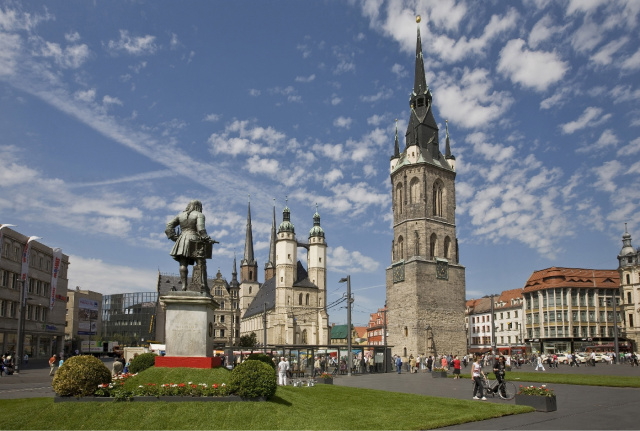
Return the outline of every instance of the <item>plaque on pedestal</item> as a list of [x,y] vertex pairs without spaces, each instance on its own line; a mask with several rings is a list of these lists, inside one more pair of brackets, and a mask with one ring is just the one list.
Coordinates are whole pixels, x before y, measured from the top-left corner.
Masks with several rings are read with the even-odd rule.
[[[194,362],[187,359],[197,357],[204,358],[213,357],[213,333],[214,311],[219,306],[213,298],[207,294],[188,291],[178,291],[160,297],[160,302],[165,312],[165,332],[166,358],[182,358],[186,365]],[[176,366],[174,360],[171,366]]]

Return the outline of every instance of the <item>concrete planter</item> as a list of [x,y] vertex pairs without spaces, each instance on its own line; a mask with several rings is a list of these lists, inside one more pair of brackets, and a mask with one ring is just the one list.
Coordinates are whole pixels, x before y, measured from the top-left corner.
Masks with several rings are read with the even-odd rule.
[[515,405],[524,405],[534,407],[536,411],[547,412],[557,411],[557,404],[555,396],[549,397],[545,396],[516,394],[515,399]]
[[434,371],[433,370],[431,374],[432,378],[447,378],[448,375],[446,371],[438,372]]

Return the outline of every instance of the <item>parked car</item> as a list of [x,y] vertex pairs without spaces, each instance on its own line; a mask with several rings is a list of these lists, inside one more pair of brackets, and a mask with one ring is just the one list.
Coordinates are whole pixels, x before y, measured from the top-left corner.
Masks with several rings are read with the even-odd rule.
[[569,363],[568,358],[566,353],[559,353],[558,355],[557,353],[558,362],[562,364],[567,364]]

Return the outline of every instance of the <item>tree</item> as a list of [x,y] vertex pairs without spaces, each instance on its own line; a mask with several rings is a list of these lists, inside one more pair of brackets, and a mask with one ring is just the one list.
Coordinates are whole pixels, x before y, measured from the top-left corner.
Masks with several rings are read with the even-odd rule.
[[248,348],[252,348],[256,346],[257,342],[257,338],[256,334],[253,332],[249,335],[244,335],[240,337],[239,344],[240,347]]

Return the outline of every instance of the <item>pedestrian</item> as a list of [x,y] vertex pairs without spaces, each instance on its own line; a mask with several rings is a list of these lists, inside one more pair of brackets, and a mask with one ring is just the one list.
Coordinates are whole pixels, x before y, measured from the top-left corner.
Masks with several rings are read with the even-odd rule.
[[112,375],[117,376],[121,374],[123,370],[123,360],[122,360],[120,355],[118,354],[115,359],[112,366]]
[[279,380],[278,384],[282,386],[286,386],[288,382],[287,381],[287,372],[289,369],[289,364],[286,362],[284,357],[281,357],[281,359],[278,365],[278,372]]
[[506,366],[504,356],[500,355],[495,362],[493,367],[493,371],[496,377],[498,384],[493,390],[494,393],[497,393],[497,391],[504,379]]
[[453,365],[454,369],[453,373],[454,375],[454,379],[460,379],[461,366],[461,362],[457,356],[458,355],[454,355],[453,360]]
[[409,358],[410,368],[410,373],[415,373],[416,371],[416,362],[417,364],[415,357],[411,354]]
[[441,367],[446,370],[448,371],[448,362],[446,356],[442,356],[441,361]]
[[26,353],[25,352],[24,359],[24,364],[25,366],[28,365],[29,355]]
[[472,377],[475,383],[474,387],[473,398],[475,400],[486,400],[484,393],[483,380],[485,376],[482,370],[481,361],[481,357],[477,356],[474,363],[472,365]]
[[55,373],[55,367],[57,360],[57,355],[54,354],[49,360],[50,371],[49,376],[53,376]]
[[538,355],[537,358],[537,364],[535,369],[533,370],[537,372],[540,367],[542,369],[542,371],[546,371],[543,365],[543,362],[542,355]]
[[427,360],[427,370],[430,374],[432,372],[433,364],[434,361],[433,356],[429,356]]
[[402,362],[402,360],[400,356],[399,355],[396,357],[396,361],[395,363],[398,375],[399,374],[401,374]]

